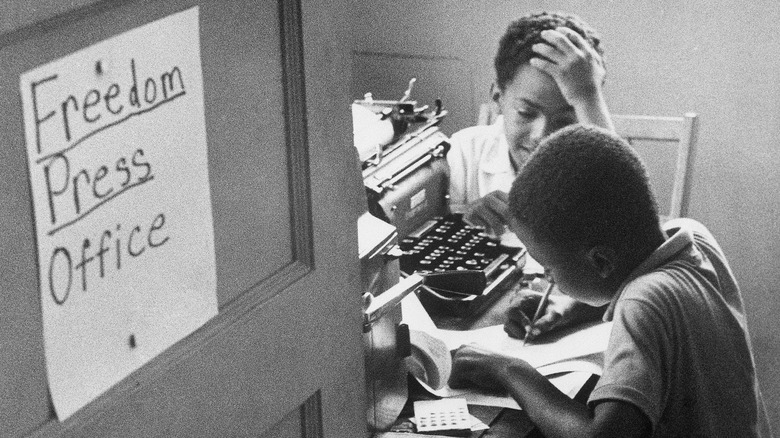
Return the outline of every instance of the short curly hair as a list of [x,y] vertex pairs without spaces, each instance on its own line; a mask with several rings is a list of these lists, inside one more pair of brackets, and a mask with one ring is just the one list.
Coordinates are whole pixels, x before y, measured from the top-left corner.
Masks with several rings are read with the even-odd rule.
[[564,128],[545,138],[520,171],[512,186],[509,197],[511,211],[515,219],[537,238],[567,251],[595,245],[607,245],[626,256],[647,248],[659,229],[658,210],[644,164],[630,145],[612,132],[593,126],[575,124]]
[[595,30],[575,15],[556,12],[540,12],[524,16],[510,23],[499,43],[499,47],[494,60],[494,65],[496,72],[496,82],[501,91],[513,79],[519,67],[529,61],[532,57],[536,56],[532,50],[532,45],[543,41],[540,35],[543,30],[565,27],[572,29],[579,34],[595,49],[598,54],[603,56],[603,50],[601,46],[601,39]]

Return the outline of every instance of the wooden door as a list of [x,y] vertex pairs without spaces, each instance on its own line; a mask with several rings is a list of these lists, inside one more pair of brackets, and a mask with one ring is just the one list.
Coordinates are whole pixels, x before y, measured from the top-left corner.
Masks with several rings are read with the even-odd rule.
[[[350,12],[345,2],[221,0],[49,1],[17,0],[0,3],[0,202],[0,295],[0,436],[141,436],[366,437],[364,379],[356,220],[365,205],[351,137],[347,36]],[[198,6],[210,183],[216,252],[218,315],[62,422],[57,419],[48,393],[31,197],[26,160],[19,82],[20,74],[108,38],[194,6]]]

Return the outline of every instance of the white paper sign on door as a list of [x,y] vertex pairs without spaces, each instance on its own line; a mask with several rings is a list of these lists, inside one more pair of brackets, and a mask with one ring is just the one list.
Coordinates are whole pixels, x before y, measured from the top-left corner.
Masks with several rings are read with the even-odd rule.
[[148,361],[207,322],[217,313],[215,250],[209,184],[199,32],[199,9],[195,7],[123,33],[20,75],[20,84],[36,231],[46,364],[51,394],[58,417],[63,420]]

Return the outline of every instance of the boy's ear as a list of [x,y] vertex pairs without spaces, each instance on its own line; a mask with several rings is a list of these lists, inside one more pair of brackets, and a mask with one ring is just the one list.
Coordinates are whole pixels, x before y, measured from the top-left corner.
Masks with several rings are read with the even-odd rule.
[[616,269],[617,258],[617,254],[611,247],[600,245],[596,245],[588,250],[585,256],[588,261],[601,278],[604,279],[608,278]]
[[498,105],[499,104],[499,100],[501,96],[501,92],[499,87],[495,81],[491,82],[490,91],[491,100],[497,104]]

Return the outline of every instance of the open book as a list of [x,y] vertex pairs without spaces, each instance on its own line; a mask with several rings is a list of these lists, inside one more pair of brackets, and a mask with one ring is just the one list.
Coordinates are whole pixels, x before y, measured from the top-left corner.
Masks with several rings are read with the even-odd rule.
[[461,346],[471,343],[525,360],[546,377],[563,392],[572,397],[592,374],[600,374],[603,363],[603,353],[607,347],[612,324],[601,322],[584,325],[570,329],[523,346],[523,341],[509,337],[500,325],[465,331],[458,331],[438,329],[414,294],[410,294],[402,302],[403,321],[411,328],[412,357],[409,361],[410,371],[425,388],[435,395],[442,397],[465,397],[469,403],[508,407],[519,409],[517,403],[509,397],[487,394],[475,389],[455,390],[447,385],[452,365],[451,352]]

